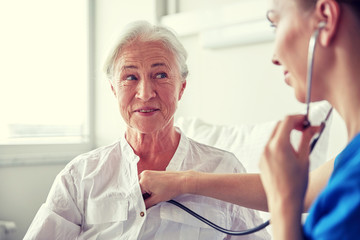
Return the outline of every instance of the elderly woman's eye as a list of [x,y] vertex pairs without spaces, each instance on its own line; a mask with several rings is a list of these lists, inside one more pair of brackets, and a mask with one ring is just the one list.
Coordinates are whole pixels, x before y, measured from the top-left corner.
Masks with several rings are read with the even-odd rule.
[[128,75],[126,78],[126,80],[139,80],[133,75]]
[[166,78],[168,77],[166,73],[159,73],[155,75],[156,80],[157,79],[161,79]]

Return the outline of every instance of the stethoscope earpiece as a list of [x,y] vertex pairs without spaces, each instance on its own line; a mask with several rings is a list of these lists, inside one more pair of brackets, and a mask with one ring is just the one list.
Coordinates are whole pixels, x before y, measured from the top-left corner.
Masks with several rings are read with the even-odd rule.
[[318,28],[321,29],[325,27],[327,23],[325,21],[321,21],[318,25]]

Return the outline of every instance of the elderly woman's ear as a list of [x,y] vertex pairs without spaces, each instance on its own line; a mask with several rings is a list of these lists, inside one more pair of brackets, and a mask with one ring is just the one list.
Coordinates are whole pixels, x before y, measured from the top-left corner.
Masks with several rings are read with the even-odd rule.
[[117,96],[116,91],[111,81],[109,81],[111,88],[112,91],[115,97]]
[[186,87],[186,79],[182,81],[181,85],[181,89],[179,93],[179,97],[178,100],[181,100],[183,93]]

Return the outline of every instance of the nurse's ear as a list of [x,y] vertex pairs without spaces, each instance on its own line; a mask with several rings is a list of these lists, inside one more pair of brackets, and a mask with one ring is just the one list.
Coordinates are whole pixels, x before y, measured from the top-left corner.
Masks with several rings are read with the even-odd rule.
[[336,35],[338,31],[339,20],[340,22],[341,11],[339,3],[335,0],[318,0],[316,4],[316,7],[315,12],[316,16],[320,22],[324,22],[327,24],[322,29],[320,32],[319,36],[319,40],[320,44],[326,47],[330,45],[336,36]]

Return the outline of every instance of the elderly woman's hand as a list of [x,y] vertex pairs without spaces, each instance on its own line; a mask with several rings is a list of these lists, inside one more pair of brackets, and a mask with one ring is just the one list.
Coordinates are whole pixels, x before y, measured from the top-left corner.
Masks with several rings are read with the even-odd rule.
[[139,181],[142,193],[144,197],[145,201],[146,208],[149,208],[154,205],[160,202],[167,201],[174,198],[179,195],[194,192],[191,190],[196,188],[196,172],[192,171],[175,172],[161,171],[156,171],[146,170],[139,174]]

